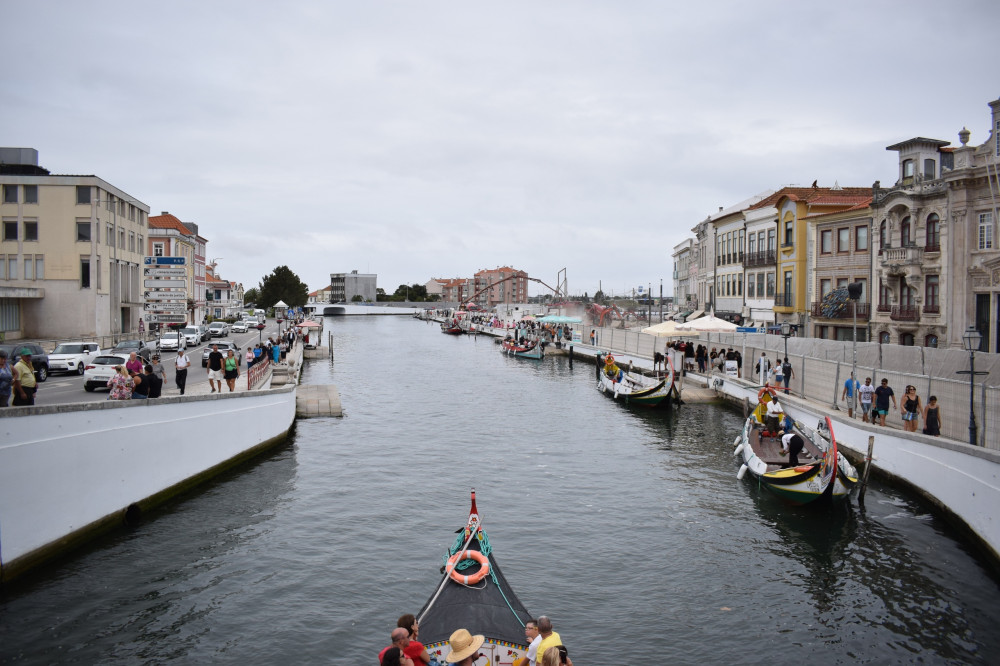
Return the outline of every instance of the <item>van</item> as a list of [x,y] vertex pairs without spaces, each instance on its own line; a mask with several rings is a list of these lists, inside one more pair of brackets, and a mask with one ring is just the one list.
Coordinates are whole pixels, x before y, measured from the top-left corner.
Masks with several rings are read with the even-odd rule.
[[251,316],[244,318],[245,325],[249,328],[255,328],[259,323],[256,317]]
[[265,318],[265,314],[266,316],[265,310],[261,309],[255,309],[253,314],[257,316],[259,321],[263,321]]

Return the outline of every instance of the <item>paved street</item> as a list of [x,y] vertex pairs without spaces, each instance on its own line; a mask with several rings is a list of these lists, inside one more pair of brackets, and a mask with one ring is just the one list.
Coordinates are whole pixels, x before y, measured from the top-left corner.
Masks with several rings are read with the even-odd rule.
[[[93,392],[86,392],[83,387],[83,376],[73,375],[51,374],[46,382],[40,384],[36,400],[36,405],[54,405],[87,402],[98,402],[107,400],[109,391],[98,389]],[[186,394],[209,393],[209,389],[206,370],[201,364],[204,349],[211,346],[211,341],[201,343],[195,347],[189,347],[186,351],[191,358],[192,365],[189,369]],[[245,354],[246,346],[276,335],[279,327],[273,319],[268,321],[267,326],[262,332],[254,330],[245,334],[238,334],[216,339],[234,341],[241,348],[241,354]],[[176,351],[161,352],[161,361],[168,378],[163,387],[163,395],[178,395],[174,382],[174,362]],[[246,390],[245,359],[240,367],[241,376],[237,381],[237,390]],[[286,326],[282,323],[281,331],[286,331]],[[223,391],[229,390],[223,382]]]

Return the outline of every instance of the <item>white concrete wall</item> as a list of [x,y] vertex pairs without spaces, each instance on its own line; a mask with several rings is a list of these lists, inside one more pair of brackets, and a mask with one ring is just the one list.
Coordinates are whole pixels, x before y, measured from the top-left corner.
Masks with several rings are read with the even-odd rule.
[[232,395],[170,397],[152,401],[102,402],[66,406],[8,409],[0,422],[0,561],[4,566],[75,531],[239,455],[250,448],[286,434],[295,417],[295,385],[284,388]]
[[[1000,506],[1000,452],[916,433],[904,434],[898,430],[878,427],[859,420],[848,419],[845,412],[824,411],[814,404],[787,395],[781,400],[785,412],[808,427],[815,427],[824,416],[830,416],[838,444],[866,456],[869,435],[875,435],[874,467],[909,483],[952,512],[970,528],[1000,560],[1000,523],[996,508]],[[719,390],[740,400],[746,397],[755,405],[758,388],[724,377]]]

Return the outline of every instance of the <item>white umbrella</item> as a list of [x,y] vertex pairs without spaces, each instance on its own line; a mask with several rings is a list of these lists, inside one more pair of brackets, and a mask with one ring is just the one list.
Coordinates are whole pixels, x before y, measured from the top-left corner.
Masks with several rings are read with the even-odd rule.
[[710,314],[682,324],[677,324],[676,330],[681,331],[722,332],[730,332],[735,331],[739,326]]
[[275,309],[276,308],[287,308],[288,306],[287,304],[282,301],[284,300],[279,300],[278,302],[274,304]]
[[642,329],[641,332],[659,337],[675,337],[685,335],[684,331],[677,330],[678,323],[670,320],[648,327]]

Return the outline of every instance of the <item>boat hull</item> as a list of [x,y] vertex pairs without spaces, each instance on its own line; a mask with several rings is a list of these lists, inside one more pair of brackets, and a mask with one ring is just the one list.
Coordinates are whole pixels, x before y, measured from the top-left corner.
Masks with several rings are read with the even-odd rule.
[[522,358],[538,360],[544,358],[544,349],[542,343],[536,343],[530,347],[521,346],[505,340],[501,344],[501,352],[507,355]]

